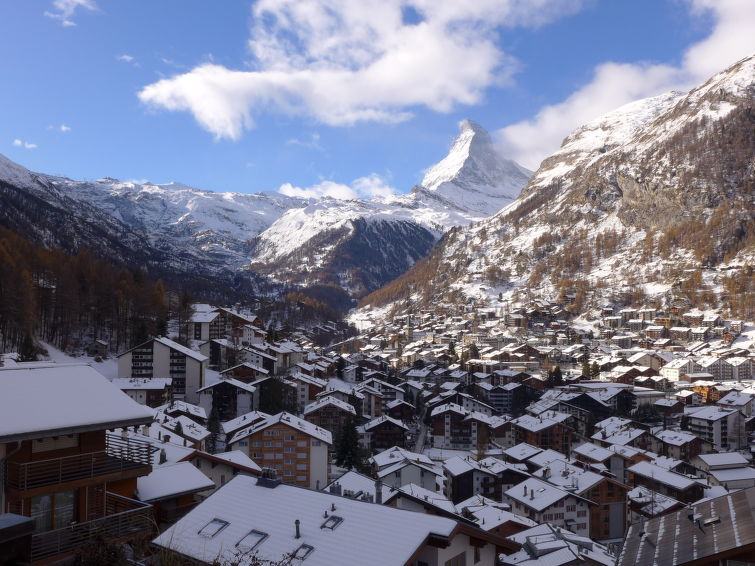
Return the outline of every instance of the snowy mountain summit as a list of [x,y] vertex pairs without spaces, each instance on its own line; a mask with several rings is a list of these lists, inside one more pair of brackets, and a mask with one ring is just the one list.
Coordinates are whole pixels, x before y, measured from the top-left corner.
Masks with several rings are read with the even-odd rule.
[[497,150],[488,132],[476,122],[464,119],[460,124],[460,132],[446,157],[427,171],[419,187],[415,187],[415,193],[423,188],[435,193],[458,208],[483,217],[493,214],[514,200],[533,173],[513,161],[504,158]]

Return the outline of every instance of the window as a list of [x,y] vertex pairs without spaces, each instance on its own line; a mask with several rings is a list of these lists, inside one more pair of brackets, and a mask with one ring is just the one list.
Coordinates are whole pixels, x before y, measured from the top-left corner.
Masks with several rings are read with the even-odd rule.
[[236,547],[245,552],[251,551],[264,541],[268,536],[268,534],[257,530],[252,530],[237,543]]
[[229,525],[229,522],[216,518],[214,518],[201,529],[197,533],[208,538],[212,538]]
[[311,444],[313,447],[320,446],[320,441],[318,440],[313,440],[312,439]]
[[480,548],[478,547],[474,547],[474,562],[475,564],[479,563],[481,559],[481,555]]
[[314,547],[306,544],[302,544],[292,553],[291,557],[302,560],[306,559],[313,551]]
[[572,512],[576,511],[576,505],[567,505],[566,508],[566,512]]
[[293,441],[295,439],[294,435],[285,435],[284,439],[287,441]]
[[38,532],[61,528],[67,526],[75,520],[76,498],[76,490],[68,490],[49,495],[45,495],[32,497],[31,506],[31,516],[35,521],[35,530]]
[[323,524],[321,525],[321,529],[328,529],[333,530],[339,525],[343,522],[343,518],[335,515],[331,515],[331,516],[327,518]]

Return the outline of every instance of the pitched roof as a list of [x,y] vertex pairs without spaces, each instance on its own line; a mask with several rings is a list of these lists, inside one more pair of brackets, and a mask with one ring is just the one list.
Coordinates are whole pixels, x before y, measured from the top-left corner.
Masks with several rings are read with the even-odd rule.
[[26,439],[96,430],[110,429],[152,423],[153,410],[134,401],[94,369],[86,364],[58,365],[50,364],[45,366],[8,368],[0,369],[0,442]]
[[332,436],[331,432],[326,430],[287,412],[283,412],[269,417],[235,433],[228,442],[229,445],[238,441],[250,435],[266,429],[277,424],[282,423],[294,428],[328,444],[332,444]]
[[644,522],[630,525],[616,566],[649,566],[653,564],[662,564],[672,566],[679,564],[716,562],[715,557],[735,549],[745,552],[746,548],[755,548],[755,487],[724,495]]
[[[254,530],[261,534],[255,541],[260,541],[255,549],[263,560],[277,560],[296,551],[302,544],[313,548],[306,559],[307,566],[331,566],[335,564],[357,564],[364,566],[405,565],[431,536],[447,541],[465,527],[452,519],[379,505],[285,484],[269,487],[248,476],[237,476],[191,511],[177,523],[154,540],[155,544],[204,562],[211,562],[217,558],[230,559],[239,548],[239,544]],[[221,529],[213,536],[200,534],[213,520]],[[475,536],[493,541],[499,538],[474,529]],[[295,524],[298,519],[301,537],[295,539]],[[333,528],[326,527],[329,518]]]
[[157,501],[215,488],[214,482],[188,462],[180,462],[175,464],[165,465],[154,468],[149,475],[137,478],[137,492],[139,500],[144,502]]

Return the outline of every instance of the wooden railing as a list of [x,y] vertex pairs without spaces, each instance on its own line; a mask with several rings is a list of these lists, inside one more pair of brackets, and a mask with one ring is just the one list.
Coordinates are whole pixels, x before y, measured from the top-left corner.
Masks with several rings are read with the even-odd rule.
[[84,479],[123,472],[129,470],[150,465],[152,450],[150,443],[125,438],[110,433],[106,437],[106,447],[104,451],[90,452],[63,457],[23,463],[6,462],[5,479],[6,488],[22,491]]
[[112,542],[123,541],[149,535],[155,526],[151,505],[110,493],[106,493],[106,515],[101,518],[79,523],[74,523],[69,526],[32,535],[32,561],[36,562],[52,556],[69,554],[86,544],[93,541]]

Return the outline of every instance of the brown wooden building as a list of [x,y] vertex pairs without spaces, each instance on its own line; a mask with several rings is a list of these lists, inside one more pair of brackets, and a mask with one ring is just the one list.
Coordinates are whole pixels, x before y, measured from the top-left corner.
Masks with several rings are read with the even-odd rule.
[[150,473],[152,452],[150,444],[129,439],[111,430],[150,424],[153,412],[133,401],[92,368],[86,365],[38,364],[32,367],[0,369],[0,465],[5,468],[0,493],[0,511],[31,517],[36,522],[31,542],[31,557],[34,564],[51,563],[71,554],[96,536],[101,536],[109,543],[149,536],[151,529],[151,507],[134,499],[137,478]]

